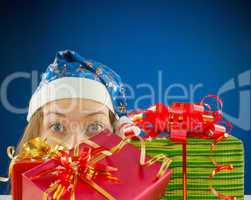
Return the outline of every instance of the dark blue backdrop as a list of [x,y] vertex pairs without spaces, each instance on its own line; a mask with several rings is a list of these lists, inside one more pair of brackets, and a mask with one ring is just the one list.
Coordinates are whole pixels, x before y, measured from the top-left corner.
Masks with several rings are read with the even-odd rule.
[[[218,91],[219,87],[231,78],[235,78],[241,73],[251,69],[251,6],[250,1],[213,0],[209,1],[146,1],[131,2],[105,1],[60,1],[19,1],[8,3],[2,1],[0,6],[1,20],[0,39],[1,43],[0,66],[1,66],[0,83],[10,74],[19,71],[31,72],[33,69],[42,72],[55,55],[56,51],[68,48],[80,52],[83,56],[97,60],[111,66],[120,74],[124,80],[135,88],[137,84],[144,82],[150,83],[157,89],[158,82],[157,77],[159,69],[163,71],[163,89],[174,83],[180,83],[187,87],[191,84],[203,83],[203,88],[199,89],[195,96],[196,101],[208,93],[214,93]],[[1,103],[0,107],[1,125],[0,160],[1,164],[0,174],[4,175],[7,171],[8,161],[5,150],[8,145],[17,143],[18,139],[21,135],[26,123],[24,114],[11,114]],[[8,97],[11,103],[16,106],[23,107],[27,106],[31,93],[30,80],[20,79],[10,84],[8,91]],[[246,166],[245,181],[246,193],[251,194],[251,171],[251,159],[250,155],[251,137],[251,132],[236,127],[232,134],[245,142]],[[250,90],[250,85],[243,88],[237,88],[222,97],[225,103],[225,111],[236,116],[238,112],[238,95],[240,90]],[[145,94],[149,94],[148,90],[138,88],[135,92],[136,97]],[[0,194],[6,192],[6,184],[0,184]],[[142,108],[148,106],[150,102],[146,100],[141,103]],[[172,94],[178,94],[180,91],[174,89]],[[129,102],[129,106],[133,107],[133,98]]]

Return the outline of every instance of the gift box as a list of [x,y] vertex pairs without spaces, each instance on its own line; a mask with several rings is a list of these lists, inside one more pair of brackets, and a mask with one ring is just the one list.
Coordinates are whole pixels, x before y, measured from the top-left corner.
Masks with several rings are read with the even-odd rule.
[[[242,142],[238,139],[232,136],[227,139],[217,144],[217,147],[213,153],[210,150],[211,141],[193,138],[187,138],[187,145],[187,198],[192,200],[211,199],[220,199],[211,191],[209,189],[210,184],[219,192],[225,195],[236,197],[239,200],[244,200],[244,155]],[[168,155],[173,160],[170,167],[172,170],[172,176],[168,185],[164,197],[161,199],[171,199],[169,200],[178,199],[183,200],[183,195],[182,152],[182,145],[169,140],[170,139],[159,139],[155,138],[150,141],[145,141],[146,145],[147,153],[152,156],[161,153]],[[233,164],[233,170],[219,173],[213,178],[209,180],[209,176],[215,168],[209,157],[213,157],[216,162],[225,165]],[[132,141],[132,143],[139,146],[139,141]]]
[[[151,155],[163,153],[171,157],[173,161],[171,167],[173,174],[171,181],[166,191],[165,199],[214,199],[235,200],[244,198],[244,160],[243,145],[241,141],[229,134],[233,128],[232,124],[224,119],[222,110],[223,102],[218,96],[210,94],[202,99],[200,103],[174,102],[169,106],[162,103],[156,104],[145,110],[132,113],[131,117],[135,124],[142,129],[142,137],[152,140],[146,142],[147,150]],[[132,142],[138,144],[137,140]],[[211,103],[216,100],[216,104]],[[217,105],[215,110],[214,105]]]
[[[113,183],[103,179],[98,178],[94,180],[96,184],[113,197],[110,199],[131,200],[135,199],[140,200],[157,200],[161,198],[169,181],[171,174],[171,170],[167,169],[161,177],[157,178],[156,177],[161,166],[160,162],[156,162],[148,166],[142,166],[139,164],[140,156],[140,150],[132,144],[126,144],[123,148],[99,161],[99,164],[112,166],[118,169],[111,174],[118,179],[118,183]],[[38,174],[49,169],[56,168],[58,163],[52,159],[34,168],[23,174],[23,200],[29,200],[34,198],[42,200],[46,194],[50,200],[52,193],[46,193],[50,187],[51,183],[56,182],[55,177],[48,175],[33,179]],[[94,199],[98,200],[105,199],[103,195],[85,182],[78,179],[75,192],[75,199]],[[110,149],[117,145],[121,142],[121,138],[113,133],[105,131],[89,139],[94,143],[101,146],[106,149]],[[67,192],[59,199],[69,199],[71,193]],[[81,149],[88,146],[87,144],[81,144],[79,149]],[[146,161],[151,158],[146,157]]]

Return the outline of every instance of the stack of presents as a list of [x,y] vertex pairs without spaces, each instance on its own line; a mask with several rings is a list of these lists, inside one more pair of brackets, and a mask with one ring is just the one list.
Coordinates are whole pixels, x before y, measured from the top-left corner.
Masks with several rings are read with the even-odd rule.
[[[231,124],[223,119],[221,110],[214,110],[203,101],[197,103],[174,103],[169,106],[159,103],[145,110],[138,110],[129,114],[133,124],[141,129],[140,134],[136,134],[129,127],[124,133],[123,137],[106,130],[92,137],[70,150],[66,149],[63,145],[51,146],[44,140],[40,138],[35,138],[27,142],[17,155],[13,155],[14,150],[10,147],[7,152],[11,158],[10,171],[12,194],[14,200],[28,200],[32,199],[43,200],[48,199],[59,200],[90,199],[99,200],[103,199],[114,200],[157,200],[162,199],[193,200],[210,199],[239,200],[244,199],[244,155],[242,141],[230,135]],[[212,95],[208,97],[218,100],[219,104],[222,103],[218,97]]]

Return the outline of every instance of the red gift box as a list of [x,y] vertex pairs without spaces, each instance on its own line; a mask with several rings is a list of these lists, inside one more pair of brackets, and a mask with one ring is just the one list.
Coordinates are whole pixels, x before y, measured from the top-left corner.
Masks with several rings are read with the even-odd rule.
[[[125,200],[133,199],[142,200],[156,200],[161,198],[168,184],[171,174],[171,170],[168,169],[160,178],[156,179],[156,176],[160,168],[161,164],[157,162],[149,166],[142,166],[139,164],[140,156],[140,152],[138,148],[130,144],[126,144],[121,150],[108,157],[106,157],[102,160],[99,163],[115,167],[119,169],[112,174],[119,179],[119,183],[114,183],[101,179],[95,179],[95,183],[97,184],[110,194],[116,199]],[[23,192],[22,194],[23,200],[37,199],[43,199],[45,192],[55,180],[54,176],[47,175],[34,180],[36,175],[47,169],[57,167],[57,162],[52,159],[34,168],[23,174]],[[79,180],[75,192],[75,199],[92,199],[99,200],[106,198],[83,181]],[[110,149],[118,144],[121,140],[121,138],[113,133],[105,131],[91,138],[93,142],[108,149]],[[62,200],[71,198],[68,191],[61,199]],[[79,149],[88,145],[82,144]]]
[[11,187],[12,199],[15,200],[22,200],[22,174],[27,171],[41,164],[45,160],[35,159],[21,159],[19,160],[15,160],[12,169],[11,183]]

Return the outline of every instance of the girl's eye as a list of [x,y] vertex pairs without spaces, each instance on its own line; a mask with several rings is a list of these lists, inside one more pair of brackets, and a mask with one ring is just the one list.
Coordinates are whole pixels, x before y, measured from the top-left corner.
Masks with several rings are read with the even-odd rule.
[[58,133],[64,132],[65,128],[61,123],[57,122],[57,123],[52,124],[50,128],[53,132]]
[[100,132],[104,129],[104,125],[103,125],[99,123],[92,123],[88,125],[87,128],[87,133],[91,134],[89,133],[95,133]]

